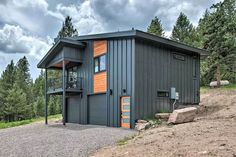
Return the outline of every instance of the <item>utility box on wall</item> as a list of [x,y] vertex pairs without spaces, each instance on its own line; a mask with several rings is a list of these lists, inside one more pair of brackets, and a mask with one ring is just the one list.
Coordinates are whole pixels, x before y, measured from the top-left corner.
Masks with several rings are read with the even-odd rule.
[[171,93],[170,98],[174,100],[179,100],[179,94],[180,93],[176,92],[176,88],[172,87],[171,89]]

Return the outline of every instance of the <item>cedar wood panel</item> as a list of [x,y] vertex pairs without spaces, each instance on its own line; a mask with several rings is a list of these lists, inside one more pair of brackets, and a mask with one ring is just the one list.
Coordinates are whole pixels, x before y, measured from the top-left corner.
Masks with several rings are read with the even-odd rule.
[[[99,93],[108,91],[107,90],[107,72],[105,71],[106,72],[101,72],[94,74],[94,80],[93,78],[94,82],[93,82],[94,84],[94,93]],[[107,42],[106,40],[103,40],[99,41],[94,41],[94,45],[93,50],[94,57],[99,56],[103,54],[107,53]]]

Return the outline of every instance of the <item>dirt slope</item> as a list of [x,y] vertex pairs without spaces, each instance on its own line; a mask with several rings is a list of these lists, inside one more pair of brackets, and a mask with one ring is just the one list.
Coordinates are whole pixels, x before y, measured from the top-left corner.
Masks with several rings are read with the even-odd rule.
[[137,136],[126,144],[122,146],[113,146],[101,149],[97,153],[92,155],[97,157],[104,156],[134,156],[141,157],[145,156],[172,157],[181,156],[186,157],[211,156],[236,157],[236,91],[230,90],[232,91],[221,90],[217,89],[213,89],[204,94],[201,95],[201,102],[199,112],[197,117],[194,122],[190,123],[183,124],[171,126],[166,126],[164,125],[157,128],[151,129],[144,132]]

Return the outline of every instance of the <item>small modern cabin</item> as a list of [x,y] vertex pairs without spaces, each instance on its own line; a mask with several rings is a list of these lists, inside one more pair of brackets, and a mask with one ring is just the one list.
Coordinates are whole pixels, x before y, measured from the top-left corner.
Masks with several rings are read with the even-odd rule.
[[[63,101],[62,109],[63,123],[71,123],[88,124],[103,125],[115,127],[134,128],[136,120],[153,117],[155,113],[172,111],[174,101],[176,101],[175,106],[182,104],[199,104],[200,61],[200,58],[207,55],[207,51],[192,47],[164,38],[153,35],[137,30],[119,32],[89,35],[81,36],[70,38],[59,39],[42,59],[37,67],[45,69],[46,81],[45,80],[46,90],[46,124],[47,122],[47,112],[48,96],[55,94],[62,95]],[[56,69],[62,71],[62,77],[48,79],[47,74],[47,69]],[[175,100],[171,97],[172,89],[178,93],[178,100]]]

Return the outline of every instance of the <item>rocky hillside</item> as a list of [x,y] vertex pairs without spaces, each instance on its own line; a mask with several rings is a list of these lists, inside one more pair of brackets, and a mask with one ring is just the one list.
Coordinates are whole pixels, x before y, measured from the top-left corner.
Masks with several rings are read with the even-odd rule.
[[102,149],[92,156],[139,156],[155,156],[171,157],[182,156],[186,157],[190,156],[194,157],[203,156],[213,156],[236,157],[236,90],[215,89],[211,89],[201,94],[201,101],[197,116],[194,122],[170,126],[162,125],[156,128],[150,129],[146,131],[141,133],[132,139],[127,141],[124,145],[117,145]]

